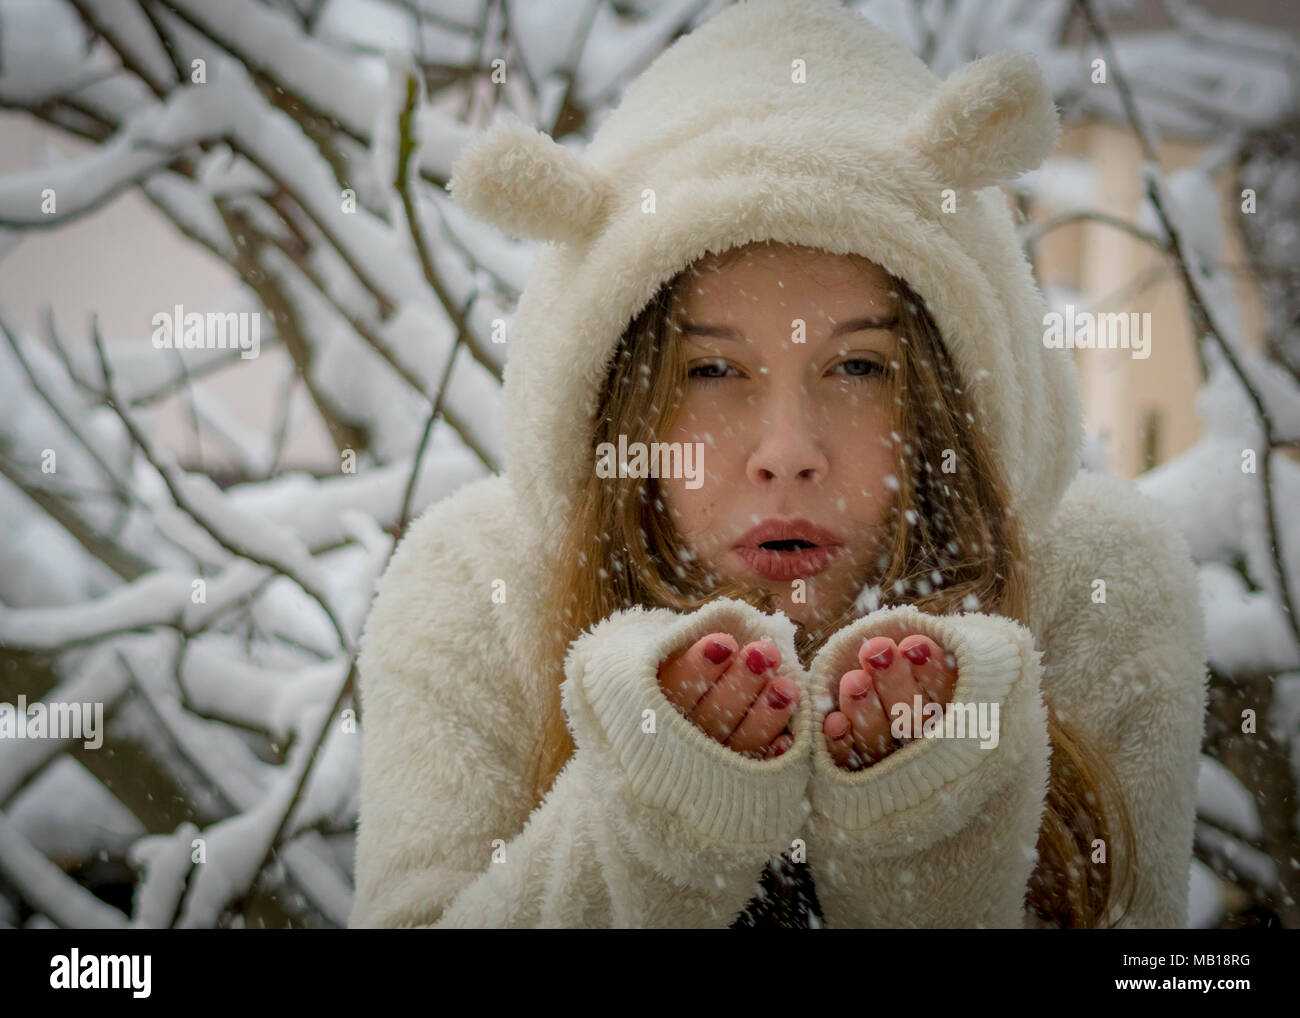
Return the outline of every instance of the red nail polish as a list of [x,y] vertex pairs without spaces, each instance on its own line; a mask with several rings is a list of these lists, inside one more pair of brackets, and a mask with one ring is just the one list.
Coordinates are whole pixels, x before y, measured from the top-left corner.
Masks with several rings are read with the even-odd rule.
[[873,684],[869,681],[865,681],[862,688],[856,693],[850,693],[850,698],[855,701],[863,699],[873,691]]
[[771,664],[763,653],[757,649],[753,649],[748,654],[746,660],[747,667],[755,674],[760,674],[769,668]]
[[768,702],[771,707],[776,710],[783,710],[790,704],[791,698],[784,693],[777,689],[773,688],[768,691],[767,696]]
[[928,644],[918,644],[910,647],[903,652],[912,663],[919,665],[924,663],[930,658],[930,650]]
[[727,658],[732,652],[731,648],[717,641],[711,641],[704,650],[704,655],[711,663],[718,664]]
[[867,658],[868,662],[876,669],[883,670],[887,668],[891,665],[893,658],[893,648],[887,645],[881,652],[874,656]]

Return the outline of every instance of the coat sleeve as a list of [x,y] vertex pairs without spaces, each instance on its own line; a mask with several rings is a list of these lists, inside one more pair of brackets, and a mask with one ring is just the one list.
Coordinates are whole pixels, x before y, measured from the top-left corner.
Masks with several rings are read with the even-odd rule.
[[1057,544],[1046,564],[1056,603],[1046,628],[1043,687],[1058,716],[1082,732],[1114,770],[1133,829],[1136,857],[1124,860],[1120,846],[1109,846],[1108,859],[1118,879],[1127,867],[1135,882],[1132,908],[1114,924],[1121,928],[1186,928],[1196,812],[1196,792],[1207,701],[1206,646],[1196,572],[1184,540],[1155,502],[1110,478],[1095,477],[1058,518],[1059,530],[1087,537]]
[[[810,726],[817,733],[833,701],[829,692],[844,672],[859,667],[856,656],[863,640],[882,634],[898,640],[911,633],[927,634],[957,657],[958,679],[946,715],[962,704],[966,738],[932,737],[908,743],[870,767],[853,772],[836,767],[822,739],[814,740],[807,855],[828,927],[909,928],[1024,927],[1025,893],[1035,862],[1036,841],[1047,794],[1049,751],[1046,710],[1040,693],[1041,656],[1028,629],[1005,617],[974,613],[936,616],[902,605],[869,613],[834,635],[813,664],[810,680],[815,704]],[[979,711],[988,724],[981,739]]]
[[[526,790],[527,757],[534,741],[538,683],[553,681],[523,669],[507,650],[527,644],[483,623],[486,606],[466,607],[471,599],[451,585],[428,587],[439,625],[422,635],[418,653],[390,638],[411,615],[411,600],[396,579],[380,590],[360,660],[363,701],[362,795],[356,866],[357,886],[350,927],[725,927],[733,921],[753,894],[766,860],[789,847],[805,815],[809,739],[806,720],[796,735],[799,747],[770,762],[748,759],[714,742],[676,710],[657,685],[661,658],[712,631],[729,631],[741,641],[769,637],[793,660],[793,625],[735,601],[718,601],[692,614],[636,609],[615,613],[572,642],[560,694],[577,749],[539,805]],[[455,565],[434,555],[412,556],[392,567],[422,577],[452,573]]]

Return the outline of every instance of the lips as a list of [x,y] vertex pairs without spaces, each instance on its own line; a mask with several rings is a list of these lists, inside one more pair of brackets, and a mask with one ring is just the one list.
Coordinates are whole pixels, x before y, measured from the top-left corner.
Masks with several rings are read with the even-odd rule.
[[753,528],[740,538],[733,548],[752,570],[767,579],[783,581],[815,575],[825,570],[844,547],[837,535],[804,519],[787,520],[769,519]]

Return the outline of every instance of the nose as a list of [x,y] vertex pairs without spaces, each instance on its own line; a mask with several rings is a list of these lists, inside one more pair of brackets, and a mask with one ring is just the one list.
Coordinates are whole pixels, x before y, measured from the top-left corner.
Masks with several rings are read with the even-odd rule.
[[798,481],[819,483],[825,479],[829,464],[802,390],[776,394],[760,410],[757,431],[759,439],[747,462],[747,476],[752,483],[764,487]]

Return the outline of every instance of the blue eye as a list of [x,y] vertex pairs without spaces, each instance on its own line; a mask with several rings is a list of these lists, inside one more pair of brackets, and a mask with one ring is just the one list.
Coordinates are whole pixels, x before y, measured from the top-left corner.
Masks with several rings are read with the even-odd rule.
[[855,365],[859,366],[859,370],[846,372],[846,377],[861,381],[866,381],[876,375],[883,376],[886,372],[886,365],[874,360],[865,358],[851,358],[841,362],[834,368],[840,368]]
[[[716,359],[703,362],[688,370],[688,377],[696,386],[705,387],[719,384],[726,376],[725,372],[734,370],[722,360]],[[700,372],[716,372],[720,373],[712,374],[703,374]]]

